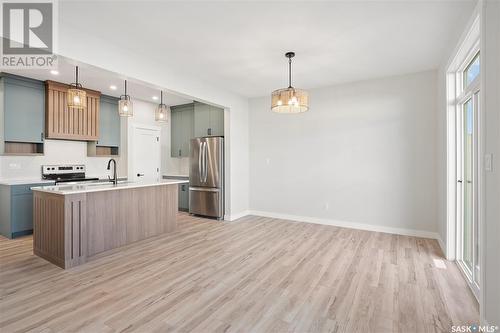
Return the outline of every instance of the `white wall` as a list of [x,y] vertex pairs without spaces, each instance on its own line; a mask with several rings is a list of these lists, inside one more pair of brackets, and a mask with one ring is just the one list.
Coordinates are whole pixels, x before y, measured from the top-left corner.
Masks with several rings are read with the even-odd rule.
[[334,221],[365,224],[379,229],[401,231],[433,236],[437,232],[436,213],[436,154],[435,150],[436,134],[436,71],[426,72],[335,86],[310,91],[310,111],[300,115],[283,115],[272,113],[269,109],[269,96],[250,100],[250,151],[251,191],[250,206],[252,210]]
[[482,292],[483,298],[481,306],[481,316],[488,324],[500,326],[500,59],[500,2],[493,0],[479,2],[482,6],[481,10],[482,26],[481,33],[482,43],[481,47],[482,57],[482,90],[484,115],[485,119],[484,143],[484,153],[493,155],[493,170],[489,172],[484,172],[485,200],[483,208],[484,218],[484,244],[480,244],[483,255],[483,264],[481,268],[484,273],[483,278]]
[[[106,169],[109,158],[105,157],[87,157],[87,142],[55,140],[46,140],[44,145],[45,153],[43,156],[0,156],[0,179],[40,179],[41,175],[41,165],[48,164],[85,164],[87,168],[87,175],[90,177],[106,178],[110,173]],[[122,172],[118,172],[119,176],[127,176]],[[117,158],[119,165],[124,164]]]

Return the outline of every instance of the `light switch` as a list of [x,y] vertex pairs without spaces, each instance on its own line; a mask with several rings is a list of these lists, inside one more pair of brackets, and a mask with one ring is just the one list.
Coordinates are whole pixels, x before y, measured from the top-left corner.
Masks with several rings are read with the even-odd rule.
[[266,158],[266,164],[269,165],[270,165],[271,159],[270,158]]
[[494,171],[493,170],[493,158],[492,154],[485,154],[484,159],[484,165],[485,171],[490,172]]

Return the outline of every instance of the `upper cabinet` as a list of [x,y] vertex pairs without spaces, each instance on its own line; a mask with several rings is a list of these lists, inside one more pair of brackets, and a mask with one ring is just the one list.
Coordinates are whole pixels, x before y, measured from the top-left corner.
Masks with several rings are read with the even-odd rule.
[[43,153],[44,123],[44,115],[45,95],[43,82],[31,79],[8,74],[2,74],[0,78],[0,101],[2,112],[0,112],[1,117],[3,113],[3,153],[8,154],[38,154]]
[[100,105],[100,92],[86,89],[87,97],[87,107],[84,109],[68,108],[66,102],[68,85],[52,81],[46,81],[46,123],[46,137],[50,139],[81,140],[79,141],[95,141],[99,140]]
[[175,106],[171,107],[171,157],[189,157],[190,139],[194,137],[194,104],[187,104],[185,105]]
[[171,107],[171,157],[189,157],[190,140],[195,137],[224,136],[224,110],[220,108],[197,102]]
[[194,131],[195,137],[218,136],[224,136],[224,109],[198,102],[194,102]]
[[118,111],[118,98],[104,95],[100,95],[99,120],[99,137],[97,141],[89,141],[87,144],[87,156],[117,156],[121,153],[119,151],[121,136],[120,132],[121,124],[120,126],[121,120]]
[[97,142],[97,146],[108,147],[119,147],[120,143],[120,117],[118,111],[118,98],[107,96],[101,95],[100,102],[100,116],[99,125],[100,129],[99,138]]

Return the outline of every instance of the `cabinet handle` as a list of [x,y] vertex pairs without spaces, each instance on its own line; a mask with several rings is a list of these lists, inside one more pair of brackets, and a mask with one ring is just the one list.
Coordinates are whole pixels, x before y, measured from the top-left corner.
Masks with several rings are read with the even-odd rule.
[[209,127],[207,131],[208,135],[212,135],[212,129],[210,128]]
[[179,149],[179,158],[181,155],[181,149]]
[[41,140],[43,143],[44,139],[44,135],[42,131],[41,133]]

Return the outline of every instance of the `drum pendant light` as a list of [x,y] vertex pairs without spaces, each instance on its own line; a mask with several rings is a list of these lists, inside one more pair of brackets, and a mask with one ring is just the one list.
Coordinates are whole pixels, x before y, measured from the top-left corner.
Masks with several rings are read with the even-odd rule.
[[78,81],[78,66],[76,66],[75,80],[76,82],[70,84],[67,94],[67,104],[68,108],[85,109],[87,105],[86,93],[83,89],[82,85]]
[[293,52],[288,52],[284,55],[288,58],[289,80],[289,86],[286,88],[276,90],[272,92],[271,101],[271,109],[273,112],[286,114],[297,113],[302,113],[308,111],[309,107],[308,102],[308,92],[304,90],[298,89],[293,87],[291,81],[291,65],[292,59],[296,54]]
[[166,106],[168,105],[163,104],[163,92],[161,91],[160,103],[157,107],[155,111],[155,120],[158,122],[167,122],[168,120],[168,112],[170,111],[170,107]]
[[121,95],[120,98],[118,106],[119,108],[119,115],[123,117],[129,117],[133,116],[133,104],[131,100],[130,95],[127,94],[127,80],[125,80],[124,89],[124,95]]

